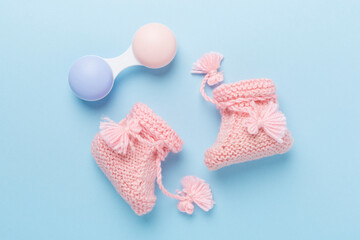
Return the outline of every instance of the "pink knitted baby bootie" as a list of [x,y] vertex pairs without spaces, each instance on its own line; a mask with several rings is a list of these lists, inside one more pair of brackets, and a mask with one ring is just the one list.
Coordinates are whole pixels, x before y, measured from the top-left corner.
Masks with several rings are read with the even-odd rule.
[[248,161],[286,152],[291,148],[293,141],[290,132],[286,126],[286,119],[283,113],[279,111],[275,84],[269,79],[258,79],[246,80],[231,84],[224,84],[216,87],[213,93],[213,99],[206,95],[204,90],[206,83],[213,85],[222,81],[223,78],[222,73],[217,72],[223,57],[219,54],[215,53],[210,53],[203,56],[199,61],[195,63],[192,73],[206,74],[203,80],[200,91],[206,100],[215,104],[220,110],[222,116],[222,120],[216,143],[205,152],[205,163],[211,171],[233,164]]
[[206,212],[212,208],[214,203],[209,185],[204,181],[198,178],[191,176],[183,177],[182,184],[184,189],[177,194],[173,194],[167,191],[162,184],[161,163],[166,157],[170,151],[175,153],[181,150],[183,142],[171,127],[144,104],[139,103],[134,105],[129,115],[124,119],[118,123],[106,118],[100,124],[101,131],[96,135],[92,143],[92,153],[97,163],[118,192],[138,215],[142,215],[150,212],[155,204],[156,198],[154,191],[156,178],[160,189],[168,196],[176,199],[180,201],[178,207],[180,211],[192,214],[194,207],[193,203],[195,203]]

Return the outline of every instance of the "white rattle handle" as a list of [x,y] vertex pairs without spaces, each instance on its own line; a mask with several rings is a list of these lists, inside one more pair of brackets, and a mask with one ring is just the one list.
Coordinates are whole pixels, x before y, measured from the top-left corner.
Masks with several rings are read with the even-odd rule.
[[117,57],[104,59],[110,66],[112,70],[114,80],[117,76],[120,72],[126,68],[131,66],[142,65],[136,58],[134,54],[132,49],[132,45],[130,45],[130,47],[121,55]]

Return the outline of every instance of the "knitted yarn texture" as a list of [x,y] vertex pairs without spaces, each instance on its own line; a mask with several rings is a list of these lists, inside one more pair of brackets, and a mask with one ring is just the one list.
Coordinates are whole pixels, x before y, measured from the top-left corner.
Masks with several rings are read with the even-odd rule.
[[151,211],[155,204],[156,198],[154,193],[156,180],[160,188],[165,195],[179,200],[178,208],[181,211],[192,215],[194,208],[193,202],[205,211],[209,211],[213,206],[214,203],[210,187],[204,180],[191,176],[184,177],[181,181],[184,189],[176,194],[169,193],[162,184],[161,165],[170,151],[177,153],[182,149],[183,142],[173,129],[162,119],[158,116],[148,107],[144,104],[136,103],[125,119],[117,123],[108,118],[104,118],[100,125],[100,132],[95,135],[91,148],[92,154],[98,165],[124,200],[128,203],[136,214],[141,215],[145,214]]
[[223,74],[218,69],[223,58],[222,54],[214,53],[206,54],[195,63],[192,72],[198,74],[206,74],[202,82],[200,92],[206,100],[214,104],[219,108],[222,119],[219,133],[216,141],[210,148],[206,150],[204,162],[210,170],[216,170],[232,164],[253,160],[277,154],[282,154],[288,151],[294,142],[290,132],[287,128],[285,115],[279,111],[275,84],[269,79],[257,79],[245,80],[230,84],[223,84],[215,88],[213,92],[213,98],[209,97],[205,92],[206,82],[210,85],[214,85],[214,79],[221,79],[215,83],[221,82],[223,78]]

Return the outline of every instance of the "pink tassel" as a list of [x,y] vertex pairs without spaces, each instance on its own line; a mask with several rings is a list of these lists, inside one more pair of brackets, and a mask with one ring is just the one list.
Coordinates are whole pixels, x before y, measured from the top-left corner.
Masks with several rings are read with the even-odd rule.
[[105,116],[100,124],[100,130],[101,128],[100,134],[109,147],[110,147],[115,151],[122,155],[126,154],[129,146],[132,148],[133,144],[132,140],[138,136],[142,129],[137,120],[128,120],[117,123],[106,117]]
[[183,198],[178,204],[178,209],[182,212],[189,214],[193,214],[194,207],[193,202],[206,212],[213,208],[214,203],[213,198],[210,187],[205,181],[199,178],[192,176],[185,176],[181,182],[184,189],[178,194]]
[[191,72],[191,73],[196,74],[206,74],[205,79],[207,79],[207,83],[211,86],[212,86],[219,83],[223,81],[223,73],[217,71],[220,67],[221,61],[223,60],[223,56],[218,53],[212,52],[208,54],[205,54],[195,63]]
[[244,124],[247,128],[249,134],[257,134],[262,127],[266,134],[278,142],[283,144],[283,138],[287,129],[286,117],[283,113],[279,111],[279,107],[278,104],[271,101],[264,109],[260,110],[257,105],[253,101],[251,104],[252,108],[247,110],[249,117],[245,120]]

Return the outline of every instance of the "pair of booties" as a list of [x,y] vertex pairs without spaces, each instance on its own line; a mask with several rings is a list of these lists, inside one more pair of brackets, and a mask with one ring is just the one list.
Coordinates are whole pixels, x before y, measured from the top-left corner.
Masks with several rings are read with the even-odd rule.
[[[144,104],[138,103],[133,106],[127,117],[118,123],[106,117],[100,124],[100,132],[95,135],[91,150],[96,162],[118,192],[138,215],[142,215],[151,211],[155,204],[156,198],[154,193],[156,181],[161,191],[169,197],[179,200],[178,210],[192,215],[195,204],[205,211],[209,211],[213,207],[214,203],[210,187],[205,181],[193,176],[185,176],[181,182],[184,189],[174,194],[166,190],[162,183],[161,165],[170,151],[176,153],[181,151],[183,142],[173,129],[160,117]],[[218,84],[223,81],[223,75],[218,70],[223,57],[216,53],[206,54],[194,64],[192,73],[205,74],[200,91],[206,100],[215,104],[220,110],[222,121],[217,139],[214,145],[206,151],[204,162],[211,171],[236,163],[258,159],[264,157],[287,152],[291,147],[293,140],[289,131],[286,126],[286,118],[278,109],[275,84],[269,79],[257,79],[241,81],[233,84],[225,84],[217,87],[213,93],[213,98],[208,97],[204,91],[206,84],[213,85]]]

